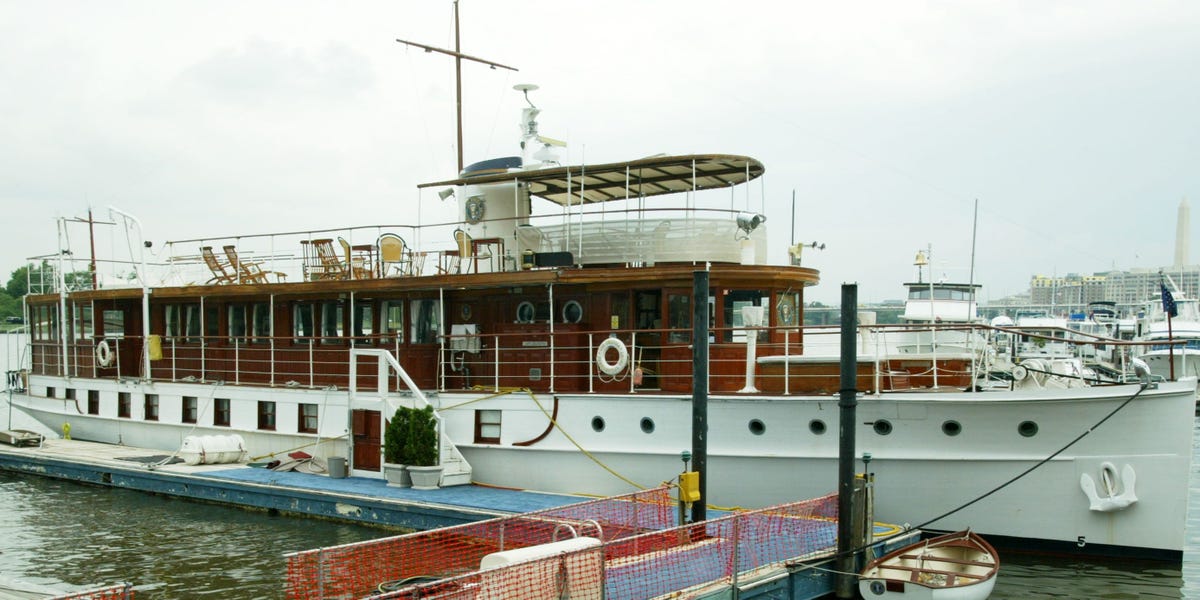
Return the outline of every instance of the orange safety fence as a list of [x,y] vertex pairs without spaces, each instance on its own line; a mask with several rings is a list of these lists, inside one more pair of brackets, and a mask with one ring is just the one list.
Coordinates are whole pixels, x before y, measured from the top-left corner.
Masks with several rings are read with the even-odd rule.
[[46,600],[129,600],[134,598],[133,584],[129,583],[124,583],[54,596]]
[[295,600],[313,600],[331,598],[360,598],[406,582],[448,578],[478,570],[482,557],[489,554],[540,545],[550,542],[585,536],[608,542],[674,526],[675,505],[671,500],[667,486],[621,496],[599,499],[513,516],[369,541],[301,552],[287,555],[286,597]]
[[[669,528],[629,527],[627,533],[643,530],[639,535],[620,536],[585,528],[578,533],[583,537],[553,540],[553,536],[531,515],[502,519],[518,530],[532,535],[521,540],[538,546],[506,544],[510,552],[485,556],[500,547],[495,536],[490,544],[468,558],[442,556],[427,560],[428,567],[439,566],[436,570],[420,573],[411,569],[388,585],[371,589],[364,579],[356,591],[327,579],[316,595],[297,595],[300,572],[289,569],[289,598],[346,598],[452,600],[483,598],[561,598],[636,600],[713,585],[729,585],[756,575],[755,571],[778,565],[785,561],[827,552],[836,546],[837,502],[835,493],[824,497],[752,511],[741,512],[695,524]],[[354,572],[360,576],[384,563],[411,565],[415,560],[378,555],[358,564],[325,564],[327,574]],[[664,498],[665,520],[673,519],[669,499]],[[327,549],[319,551],[327,561],[334,558]],[[627,496],[622,505],[638,506]]]

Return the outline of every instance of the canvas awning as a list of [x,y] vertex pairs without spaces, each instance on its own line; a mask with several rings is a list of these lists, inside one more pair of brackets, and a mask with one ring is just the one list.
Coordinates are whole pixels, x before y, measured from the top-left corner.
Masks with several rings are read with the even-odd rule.
[[616,200],[728,187],[746,182],[762,175],[765,169],[760,162],[747,156],[731,155],[684,155],[680,156],[659,156],[625,162],[596,165],[579,165],[486,175],[422,184],[418,188],[441,187],[511,182],[520,182],[528,186],[530,194],[563,205],[585,203],[594,203]]

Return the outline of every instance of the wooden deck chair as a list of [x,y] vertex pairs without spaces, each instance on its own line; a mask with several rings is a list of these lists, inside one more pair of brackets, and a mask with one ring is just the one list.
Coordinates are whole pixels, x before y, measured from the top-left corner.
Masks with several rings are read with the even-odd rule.
[[286,277],[285,273],[262,270],[260,262],[248,262],[240,259],[235,245],[225,245],[224,250],[228,259],[236,274],[235,279],[241,283],[269,283],[269,276],[274,276],[277,282],[282,280]]
[[316,239],[311,242],[319,262],[319,273],[315,268],[313,274],[315,279],[343,279],[347,271],[339,259],[334,248],[332,239]]
[[345,259],[344,264],[348,273],[352,274],[352,279],[367,279],[372,277],[370,269],[366,263],[366,259],[360,256],[354,256],[352,246],[343,238],[338,236],[338,241],[342,249]]
[[398,275],[412,275],[412,258],[406,254],[406,244],[400,236],[392,233],[382,233],[376,243],[378,253],[379,277],[387,277],[394,269]]
[[236,271],[232,271],[228,269],[229,265],[220,261],[215,255],[211,246],[206,246],[201,248],[201,253],[204,261],[214,276],[205,284],[227,284],[237,282]]
[[454,237],[458,247],[458,262],[456,272],[460,273],[467,272],[473,269],[478,272],[477,259],[491,259],[491,254],[479,255],[476,254],[473,239],[467,232],[461,229],[456,229],[454,233]]

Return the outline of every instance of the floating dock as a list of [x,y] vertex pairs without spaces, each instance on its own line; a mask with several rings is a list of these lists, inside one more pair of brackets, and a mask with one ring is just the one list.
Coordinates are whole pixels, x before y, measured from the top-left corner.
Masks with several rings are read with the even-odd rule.
[[355,477],[337,479],[322,475],[290,471],[276,471],[239,464],[189,466],[181,463],[155,466],[170,456],[156,450],[75,440],[47,439],[39,446],[25,447],[0,446],[0,469],[54,478],[311,517],[321,517],[365,524],[419,530],[433,529],[580,502],[583,497],[466,485],[424,491],[386,486],[385,480]]
[[[816,599],[833,592],[837,521],[836,495],[750,511],[721,514],[704,522],[678,525],[678,505],[667,486],[603,499],[467,485],[431,490],[389,487],[384,480],[273,470],[239,464],[211,465],[161,464],[171,457],[160,451],[74,440],[46,439],[40,446],[0,446],[0,470],[284,513],[416,530],[410,534],[287,555],[286,596],[291,599],[420,597],[448,598],[465,589],[489,590],[505,597],[640,598],[672,597]],[[876,548],[877,554],[911,543],[919,533],[875,525],[875,536],[899,534]]]

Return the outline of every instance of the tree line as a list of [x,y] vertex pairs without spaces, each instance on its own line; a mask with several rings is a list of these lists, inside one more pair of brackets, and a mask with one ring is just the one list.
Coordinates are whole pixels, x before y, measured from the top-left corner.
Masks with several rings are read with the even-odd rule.
[[[6,324],[10,317],[21,318],[23,314],[22,299],[29,291],[30,270],[38,267],[33,264],[27,264],[12,271],[6,285],[0,289],[0,324]],[[91,273],[86,271],[77,272],[67,273],[66,280],[68,287],[72,289],[91,288]],[[53,264],[43,263],[42,268],[38,271],[48,277],[55,277]]]

